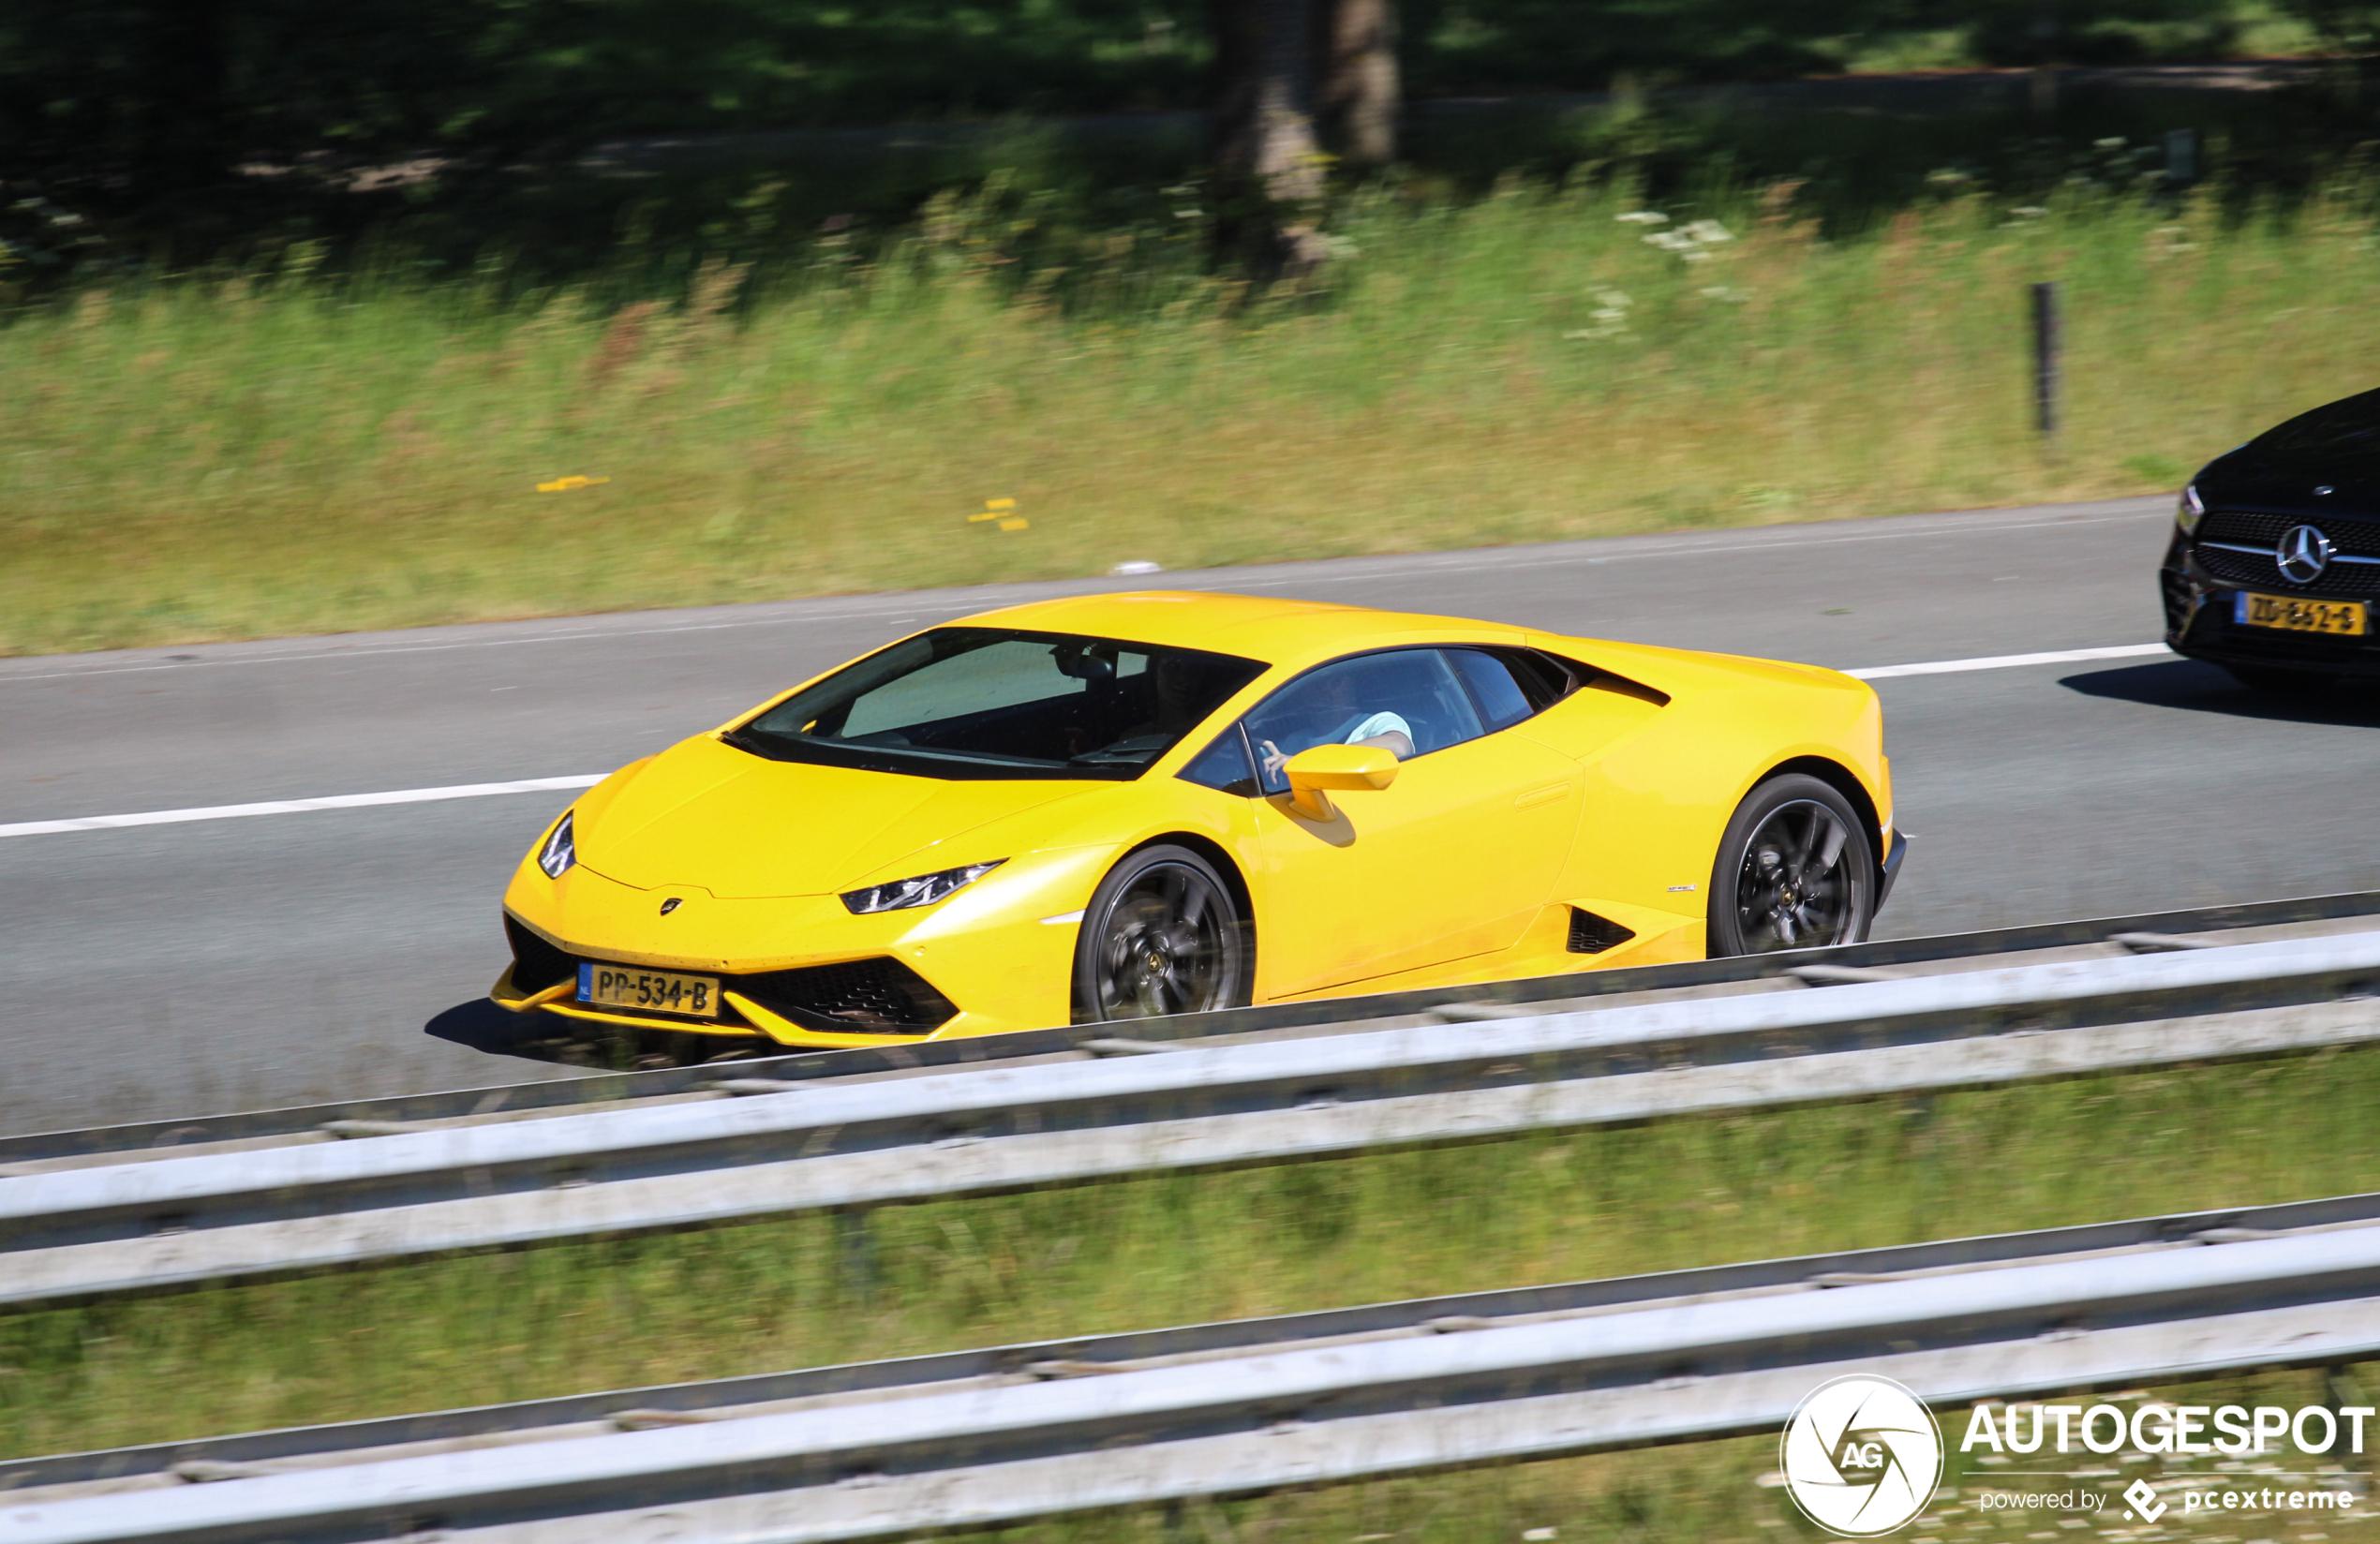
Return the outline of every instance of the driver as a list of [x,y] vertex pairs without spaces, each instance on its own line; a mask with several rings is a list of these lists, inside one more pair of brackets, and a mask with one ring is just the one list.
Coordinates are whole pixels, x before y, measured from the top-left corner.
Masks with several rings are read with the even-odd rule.
[[[1345,724],[1337,735],[1316,740],[1316,744],[1337,743],[1382,748],[1401,762],[1415,754],[1415,742],[1409,723],[1400,715],[1388,709],[1364,713],[1359,712]],[[1271,738],[1259,742],[1264,777],[1269,780],[1276,779],[1288,757]]]

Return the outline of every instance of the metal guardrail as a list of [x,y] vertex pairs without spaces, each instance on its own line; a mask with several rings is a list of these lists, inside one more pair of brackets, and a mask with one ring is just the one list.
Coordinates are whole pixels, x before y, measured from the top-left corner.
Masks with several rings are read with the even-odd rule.
[[1705,999],[1182,1050],[1108,1061],[1024,1065],[493,1125],[450,1127],[331,1144],[179,1157],[0,1179],[0,1304],[50,1302],[470,1248],[683,1227],[808,1210],[840,1210],[1162,1170],[1272,1161],[1675,1115],[2282,1052],[2380,1040],[2380,933],[2359,933]]
[[2293,1231],[2380,1224],[2380,1191],[2268,1206],[2198,1211],[1364,1305],[1263,1318],[1068,1338],[853,1364],[567,1396],[497,1405],[64,1455],[0,1461],[0,1496],[30,1490],[142,1479],[167,1483],[188,1472],[225,1477],[295,1460],[316,1462],[491,1437],[633,1428],[676,1417],[733,1415],[791,1401],[870,1394],[891,1397],[1254,1352],[1292,1344],[1448,1332],[1520,1320],[1641,1306],[1656,1301],[1830,1288],[1901,1276],[2147,1249],[2241,1241]]
[[[809,1081],[939,1068],[953,1070],[1079,1051],[1087,1042],[1115,1034],[1114,1025],[1081,1025],[952,1041],[772,1056],[711,1065],[597,1075],[409,1095],[379,1096],[318,1105],[0,1136],[0,1166],[55,1159],[304,1136],[342,1125],[411,1124],[617,1103],[699,1096],[726,1078]],[[1476,1004],[1514,1005],[1650,991],[1714,987],[1774,977],[1810,965],[1872,969],[2094,944],[2124,935],[2179,936],[2380,914],[2380,890],[2115,916],[1748,957],[1594,971],[1567,975],[1279,1004],[1133,1023],[1133,1039],[1176,1043],[1422,1014]]]
[[364,1540],[432,1531],[500,1544],[721,1537],[808,1544],[1658,1442],[1773,1430],[1817,1382],[1853,1370],[1895,1377],[1938,1403],[2195,1376],[2246,1367],[2335,1364],[2380,1354],[2380,1195],[2166,1217],[1033,1345],[0,1465],[0,1544]]

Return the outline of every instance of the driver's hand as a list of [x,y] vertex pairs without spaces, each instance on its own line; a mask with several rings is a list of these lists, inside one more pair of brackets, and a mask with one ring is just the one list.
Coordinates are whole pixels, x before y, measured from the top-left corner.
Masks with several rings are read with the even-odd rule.
[[1261,765],[1263,774],[1268,779],[1278,776],[1287,758],[1272,740],[1267,739],[1259,742],[1262,749]]

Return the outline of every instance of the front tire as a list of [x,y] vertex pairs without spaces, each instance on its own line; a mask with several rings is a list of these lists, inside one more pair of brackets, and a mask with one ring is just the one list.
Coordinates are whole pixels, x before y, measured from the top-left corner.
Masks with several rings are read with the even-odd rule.
[[1096,1022],[1211,1011],[1244,1004],[1250,985],[1249,950],[1243,926],[1227,883],[1207,860],[1184,847],[1156,844],[1128,855],[1101,882],[1083,915],[1076,951],[1073,992],[1077,1022]]
[[1708,914],[1710,957],[1740,956],[1864,942],[1873,918],[1879,877],[1878,863],[1864,825],[1845,797],[1829,784],[1807,775],[1789,774],[1762,782],[1740,805],[1722,837],[1711,881]]

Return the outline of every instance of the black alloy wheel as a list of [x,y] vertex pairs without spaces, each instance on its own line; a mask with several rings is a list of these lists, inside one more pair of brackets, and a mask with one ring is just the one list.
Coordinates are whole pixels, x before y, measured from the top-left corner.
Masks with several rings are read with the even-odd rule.
[[1248,1000],[1248,943],[1229,888],[1207,860],[1181,846],[1158,845],[1130,854],[1105,877],[1085,912],[1076,951],[1074,996],[1078,1021],[1093,1022],[1201,1012],[1242,1005]]
[[1722,839],[1713,871],[1709,901],[1709,954],[1714,958],[1825,946],[1864,941],[1872,919],[1879,876],[1876,858],[1863,824],[1840,792],[1814,777],[1789,773],[1756,787],[1735,812]]

